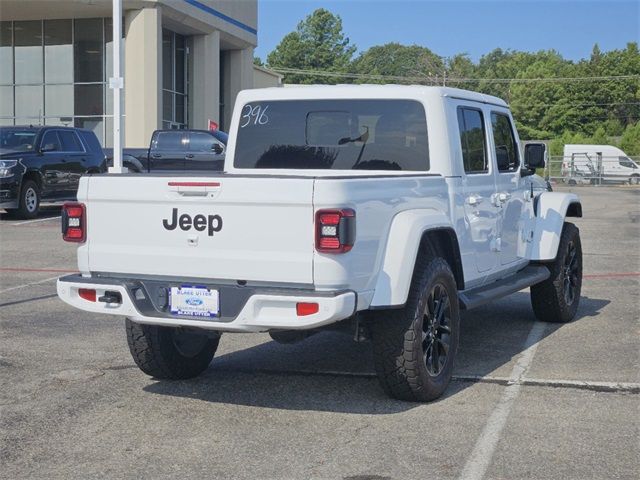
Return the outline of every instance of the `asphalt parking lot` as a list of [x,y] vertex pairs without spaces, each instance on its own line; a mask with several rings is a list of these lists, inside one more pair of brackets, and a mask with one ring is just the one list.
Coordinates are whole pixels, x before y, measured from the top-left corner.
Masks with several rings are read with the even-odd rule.
[[145,376],[132,362],[124,334],[124,320],[76,311],[56,298],[54,278],[75,269],[75,247],[60,240],[58,210],[50,207],[37,221],[23,222],[0,217],[0,477],[9,479],[122,477],[141,478],[302,479],[311,478],[346,479],[480,478],[503,479],[638,479],[640,460],[640,189],[629,187],[575,187],[583,202],[584,218],[575,221],[581,231],[584,253],[583,297],[576,321],[562,326],[535,322],[527,290],[464,315],[455,377],[445,397],[427,405],[388,400],[373,375],[370,348],[338,333],[321,333],[295,345],[276,345],[267,334],[223,335],[219,351],[205,375],[190,381],[156,381]]

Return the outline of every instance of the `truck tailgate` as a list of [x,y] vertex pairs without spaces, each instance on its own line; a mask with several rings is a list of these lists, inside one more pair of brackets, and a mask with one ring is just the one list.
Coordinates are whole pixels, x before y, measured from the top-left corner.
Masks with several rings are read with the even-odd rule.
[[221,176],[215,177],[183,177],[144,175],[106,175],[82,178],[89,184],[79,189],[79,201],[87,203],[87,264],[91,272],[230,280],[263,281],[272,283],[313,284],[313,178],[282,178],[275,181],[268,177]]

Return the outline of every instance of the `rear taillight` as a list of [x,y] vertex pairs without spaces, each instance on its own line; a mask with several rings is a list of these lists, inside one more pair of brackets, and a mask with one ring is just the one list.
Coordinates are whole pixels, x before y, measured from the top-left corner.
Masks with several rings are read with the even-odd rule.
[[316,235],[316,251],[323,253],[345,253],[351,250],[355,242],[356,228],[355,219],[355,211],[351,209],[332,210],[320,210],[316,212],[316,219],[315,223]]
[[65,203],[63,206],[61,219],[62,223],[62,228],[63,240],[71,242],[85,242],[86,238],[86,212],[85,205],[81,203]]

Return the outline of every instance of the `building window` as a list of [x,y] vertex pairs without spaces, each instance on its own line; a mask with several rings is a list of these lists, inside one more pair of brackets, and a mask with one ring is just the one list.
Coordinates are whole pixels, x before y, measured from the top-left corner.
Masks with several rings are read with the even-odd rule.
[[112,118],[112,92],[106,85],[112,70],[112,52],[111,19],[91,18],[87,19],[76,19],[0,22],[0,125],[29,124],[72,125],[93,130],[103,145],[111,146]]
[[187,121],[188,116],[187,112],[188,104],[187,98],[188,82],[187,74],[188,70],[187,65],[188,57],[185,37],[169,30],[163,29],[163,49],[162,53],[163,63],[163,97],[163,128],[170,129],[181,129],[188,128]]

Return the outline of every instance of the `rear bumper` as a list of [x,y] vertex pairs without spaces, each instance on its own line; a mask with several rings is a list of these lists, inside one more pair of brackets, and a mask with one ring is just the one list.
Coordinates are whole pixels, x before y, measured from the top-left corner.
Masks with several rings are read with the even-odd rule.
[[[262,332],[272,330],[303,330],[316,328],[349,318],[356,312],[357,298],[354,291],[317,292],[313,290],[299,289],[248,288],[225,285],[206,285],[220,290],[221,317],[214,319],[194,319],[171,315],[166,307],[158,304],[158,285],[168,285],[162,282],[107,278],[83,277],[79,275],[70,275],[57,280],[57,294],[63,301],[76,308],[91,312],[125,316],[138,323],[171,326],[193,327],[221,331],[244,332]],[[106,291],[119,292],[123,303],[110,304],[85,300],[78,295],[80,289],[95,289],[98,298],[104,295]],[[297,316],[295,307],[297,302],[313,302],[319,304],[319,311],[313,315]]]

